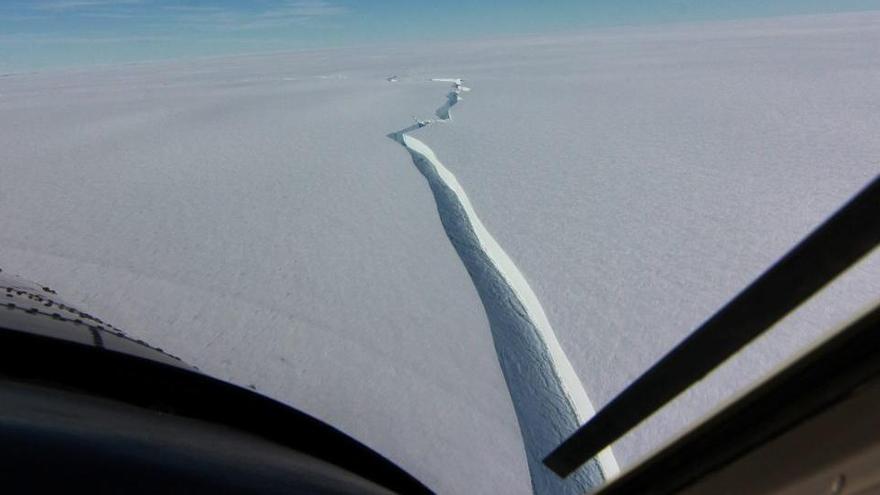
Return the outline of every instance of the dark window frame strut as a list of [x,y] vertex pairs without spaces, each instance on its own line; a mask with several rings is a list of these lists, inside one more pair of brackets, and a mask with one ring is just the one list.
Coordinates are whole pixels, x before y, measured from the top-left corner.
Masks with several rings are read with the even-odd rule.
[[767,330],[880,244],[880,176],[875,176],[870,183],[853,198],[623,391],[544,459],[544,463],[558,475],[565,477],[669,402]]

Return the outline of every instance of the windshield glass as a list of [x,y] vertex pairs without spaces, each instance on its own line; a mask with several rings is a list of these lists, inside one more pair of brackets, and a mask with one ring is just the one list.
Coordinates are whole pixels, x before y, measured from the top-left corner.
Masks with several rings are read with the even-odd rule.
[[880,150],[880,2],[868,0],[755,2],[511,1],[320,1],[12,0],[0,4],[0,269],[50,286],[73,304],[219,378],[251,388],[321,419],[360,440],[441,493],[584,493],[637,462],[879,300],[880,255],[873,253],[762,338],[570,477],[563,480],[542,465],[543,457],[878,174]]

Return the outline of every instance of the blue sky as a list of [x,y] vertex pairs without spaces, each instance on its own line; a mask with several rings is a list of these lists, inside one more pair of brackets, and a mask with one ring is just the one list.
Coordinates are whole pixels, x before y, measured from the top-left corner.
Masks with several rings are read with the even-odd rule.
[[594,27],[880,9],[880,0],[563,0],[555,1],[519,0],[208,0],[0,0],[0,71],[32,70],[41,68],[244,53],[428,39],[465,38],[580,30]]

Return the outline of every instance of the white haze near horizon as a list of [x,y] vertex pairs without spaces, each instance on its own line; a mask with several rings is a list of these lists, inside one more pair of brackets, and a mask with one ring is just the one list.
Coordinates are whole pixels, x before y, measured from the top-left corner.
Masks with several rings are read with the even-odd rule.
[[[463,77],[473,90],[453,109],[453,121],[415,132],[457,177],[480,217],[527,278],[596,408],[609,400],[880,171],[880,15],[864,13],[596,31],[581,35],[385,48],[344,49],[12,75],[0,79],[0,268],[52,286],[72,303],[218,377],[249,386],[329,422],[374,448],[441,493],[529,493],[530,487],[519,431],[479,298],[439,221],[430,190],[405,151],[385,135],[412,124],[412,117],[431,118],[449,88],[429,78]],[[880,256],[874,254],[748,349],[614,447],[625,468],[879,298]]]

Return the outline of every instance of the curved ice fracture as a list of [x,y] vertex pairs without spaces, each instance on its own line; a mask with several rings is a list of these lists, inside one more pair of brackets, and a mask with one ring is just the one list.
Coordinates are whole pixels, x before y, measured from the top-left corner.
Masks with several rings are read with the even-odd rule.
[[[440,161],[426,144],[407,134],[413,130],[424,127],[439,121],[425,120],[389,136],[408,150],[416,167],[427,180],[433,193],[444,229],[470,275],[486,311],[499,360],[512,400],[522,436],[534,492],[538,494],[581,494],[617,474],[618,466],[609,448],[563,481],[543,465],[542,459],[595,413],[580,381],[558,342],[539,300],[518,268],[481,222],[457,179]],[[438,79],[453,83],[453,90],[447,97],[447,103],[434,112],[442,122],[451,119],[449,109],[460,100],[461,92],[470,89],[463,87],[461,79]]]

